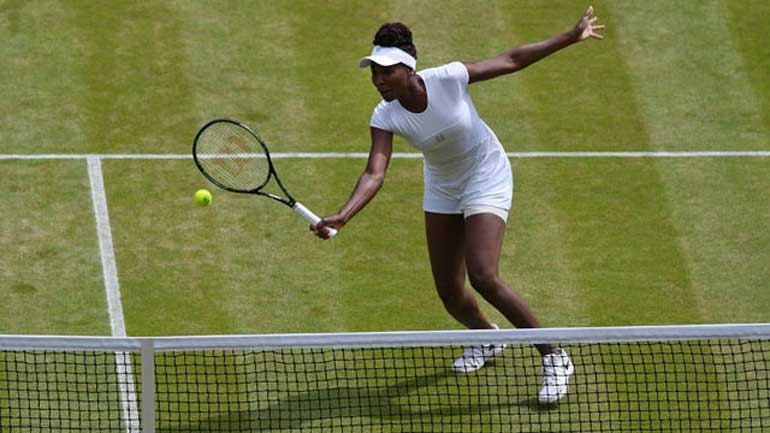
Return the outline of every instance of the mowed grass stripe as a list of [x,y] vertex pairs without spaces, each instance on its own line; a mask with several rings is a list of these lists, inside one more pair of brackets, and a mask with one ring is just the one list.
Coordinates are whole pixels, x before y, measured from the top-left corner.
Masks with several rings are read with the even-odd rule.
[[[688,273],[668,206],[659,199],[664,195],[664,183],[652,162],[643,160],[601,160],[572,161],[540,160],[529,166],[533,171],[527,181],[550,185],[551,191],[544,192],[564,234],[561,241],[566,249],[561,255],[573,262],[567,267],[575,272],[573,294],[569,299],[579,299],[592,325],[615,324],[653,324],[697,321]],[[622,97],[633,93],[633,84],[622,59],[620,44],[611,25],[614,18],[601,3],[594,6],[601,19],[609,25],[603,41],[592,41],[569,49],[523,72],[529,110],[522,115],[522,121],[538,124],[536,148],[545,149],[555,145],[562,149],[583,150],[600,146],[604,150],[647,150],[650,146],[643,114],[634,99]],[[534,22],[559,22],[570,8],[565,1],[560,8],[511,8],[512,26],[526,30]],[[539,40],[543,34],[533,34],[526,39]],[[526,183],[520,182],[520,188],[526,188]]]
[[[371,51],[373,35],[380,25],[391,16],[384,12],[389,8],[387,3],[373,5],[369,2],[359,0],[346,2],[279,2],[280,15],[291,28],[287,42],[295,56],[292,60],[291,74],[285,78],[295,80],[301,91],[296,97],[304,102],[304,111],[290,114],[305,117],[306,123],[302,125],[291,125],[294,140],[281,137],[281,147],[314,151],[344,151],[367,152],[370,146],[369,122],[372,110],[381,99],[371,82],[369,69],[359,69],[358,60]],[[282,83],[274,90],[281,92]],[[291,124],[291,117],[283,120]]]
[[[631,85],[619,57],[622,48],[613,37],[612,18],[600,2],[594,6],[599,19],[610,27],[602,33],[607,37],[602,41],[594,40],[572,46],[527,68],[511,77],[484,84],[497,86],[489,103],[488,123],[496,130],[509,151],[647,151],[645,140],[640,140],[638,132],[644,128],[634,103],[621,96],[628,93]],[[571,29],[585,11],[586,6],[560,0],[543,9],[536,1],[524,5],[504,2],[499,5],[499,15],[508,16],[505,26],[515,31],[516,39],[502,43],[501,51],[512,46],[539,41]],[[513,100],[505,97],[512,92],[505,88],[521,81]],[[509,99],[515,102],[508,113],[499,110],[510,104]],[[521,136],[521,129],[529,132]],[[484,38],[483,32],[479,32],[479,38]]]
[[[752,1],[749,6],[742,2],[723,2],[723,7],[727,9],[726,19],[727,17],[733,44],[741,58],[743,67],[753,89],[754,96],[762,106],[761,114],[764,133],[770,132],[770,82],[767,78],[767,73],[770,69],[770,35],[765,31],[760,30],[770,28],[770,3],[761,1]],[[767,147],[767,139],[764,146]]]
[[527,299],[544,327],[577,326],[591,322],[590,311],[582,294],[583,289],[576,261],[572,259],[568,242],[570,229],[552,202],[556,187],[551,183],[541,181],[542,164],[513,160],[512,167],[515,177],[515,189],[512,210],[509,217],[506,240],[501,258],[501,272],[508,282]]
[[[725,9],[718,2],[703,2],[685,10],[664,2],[654,8],[628,6],[622,10],[620,35],[626,47],[624,54],[635,83],[635,94],[645,118],[653,147],[657,149],[671,149],[674,141],[684,149],[700,148],[737,149],[766,148],[769,136],[762,124],[761,106],[755,97],[741,58],[733,45]],[[677,163],[673,161],[655,160],[665,186],[665,195],[691,275],[697,308],[704,322],[714,320],[744,321],[741,316],[757,318],[751,307],[729,295],[759,291],[755,279],[767,274],[757,265],[764,255],[756,256],[767,238],[738,222],[744,219],[741,211],[756,210],[762,215],[762,205],[757,209],[751,204],[764,192],[755,170],[767,169],[767,160],[759,160]],[[650,33],[649,25],[654,16],[666,30]],[[760,249],[746,248],[748,236]],[[649,80],[650,76],[665,74],[667,80]],[[744,204],[734,201],[739,197],[749,201]],[[749,308],[742,314],[738,304]],[[745,239],[735,243],[731,239]]]
[[[529,167],[531,180],[547,186],[543,187],[547,205],[554,209],[566,249],[565,254],[575,272],[575,286],[562,291],[574,290],[569,299],[577,298],[586,310],[583,315],[591,318],[589,324],[595,326],[614,324],[630,325],[698,322],[700,318],[695,308],[689,275],[671,218],[670,208],[660,198],[663,194],[654,164],[644,160],[551,161],[537,160]],[[552,295],[558,299],[563,293],[557,289]],[[579,323],[569,323],[564,326],[575,326]]]
[[81,44],[71,53],[79,59],[78,72],[83,85],[70,96],[78,103],[81,124],[87,139],[80,147],[81,152],[177,152],[189,149],[189,144],[180,147],[180,139],[191,134],[190,84],[187,79],[186,56],[182,47],[181,30],[185,24],[170,6],[163,3],[112,2],[108,8],[96,3],[79,3],[73,6],[77,13],[70,24],[77,29]]
[[770,182],[770,164],[765,159],[721,160],[679,160],[655,161],[667,183],[667,196],[677,228],[678,237],[686,256],[701,321],[708,323],[762,322],[767,320],[767,307],[770,303],[770,293],[767,289],[770,273],[766,265],[770,262],[770,234],[766,229],[770,224],[770,210],[767,199]]
[[[624,97],[637,99],[654,149],[677,150],[754,150],[767,148],[768,142],[761,120],[761,107],[744,68],[743,59],[733,43],[726,10],[719,1],[703,1],[683,7],[667,1],[654,1],[649,3],[607,4],[608,10],[613,14],[618,42],[622,48],[620,54],[628,69],[634,89]],[[753,14],[752,7],[744,3],[745,15]]]
[[0,219],[0,246],[4,252],[0,266],[3,300],[0,304],[0,334],[85,334],[110,335],[110,330],[93,211],[85,161],[15,161],[0,163],[4,175],[3,196],[10,202],[7,217]]
[[[303,55],[313,55],[313,53],[296,50],[292,42],[295,29],[292,15],[286,13],[278,2],[254,2],[235,6],[225,1],[210,2],[205,5],[181,1],[172,3],[187,25],[181,30],[182,42],[189,59],[187,74],[191,84],[192,100],[195,123],[189,126],[198,127],[208,120],[219,117],[233,117],[246,123],[258,131],[274,151],[281,150],[313,149],[313,142],[303,139],[312,126],[313,111],[308,102],[313,100],[313,93],[308,93],[302,83],[302,72],[297,67]],[[185,145],[190,145],[196,131],[191,128],[185,137]]]
[[0,153],[28,153],[79,152],[85,139],[79,120],[80,108],[72,96],[83,92],[77,73],[78,57],[71,52],[81,44],[76,30],[69,23],[74,12],[67,4],[55,2],[31,3],[23,1],[6,1],[0,7],[0,55],[4,60],[0,73],[0,116],[3,120],[2,139],[0,143]]

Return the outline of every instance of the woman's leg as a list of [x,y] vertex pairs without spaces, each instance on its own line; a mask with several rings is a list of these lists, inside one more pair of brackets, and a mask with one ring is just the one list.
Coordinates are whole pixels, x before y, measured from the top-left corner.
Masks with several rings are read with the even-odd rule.
[[452,317],[467,327],[473,329],[489,329],[493,326],[480,310],[474,295],[465,285],[466,279],[464,236],[464,228],[465,222],[461,214],[441,214],[425,212],[425,221],[427,241],[431,267],[437,292],[445,307]]
[[[525,300],[513,290],[506,283],[499,275],[498,266],[505,229],[505,222],[499,217],[490,213],[480,213],[468,217],[464,222],[464,252],[468,275],[472,286],[482,297],[499,311],[517,328],[539,328],[540,325],[533,312]],[[553,353],[554,349],[549,345],[535,345],[542,355]]]

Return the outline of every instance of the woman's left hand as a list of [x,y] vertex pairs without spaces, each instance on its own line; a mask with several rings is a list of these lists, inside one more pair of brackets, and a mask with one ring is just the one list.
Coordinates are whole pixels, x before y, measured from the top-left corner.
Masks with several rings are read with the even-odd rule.
[[593,16],[593,7],[590,5],[587,11],[578,23],[575,28],[577,35],[578,41],[583,41],[590,38],[603,39],[603,35],[596,33],[596,31],[605,29],[605,25],[597,25],[595,24],[598,19],[598,17]]

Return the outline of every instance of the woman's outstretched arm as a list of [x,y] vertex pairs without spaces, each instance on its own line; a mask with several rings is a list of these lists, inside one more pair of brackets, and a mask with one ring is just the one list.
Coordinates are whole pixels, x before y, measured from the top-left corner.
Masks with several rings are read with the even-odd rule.
[[605,25],[596,25],[597,17],[593,16],[593,8],[589,7],[584,15],[573,29],[545,40],[516,47],[495,57],[475,62],[465,62],[469,75],[469,83],[486,80],[518,71],[572,44],[592,38],[599,39],[604,37],[595,31],[604,29]]

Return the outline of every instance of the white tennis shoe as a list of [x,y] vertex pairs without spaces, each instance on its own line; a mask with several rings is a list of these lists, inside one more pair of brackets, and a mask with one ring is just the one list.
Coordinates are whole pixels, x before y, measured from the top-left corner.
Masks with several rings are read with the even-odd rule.
[[543,365],[542,369],[543,381],[543,386],[539,393],[538,399],[541,404],[551,404],[556,402],[567,394],[569,377],[574,373],[574,366],[566,352],[560,348],[554,353],[543,356]]
[[[481,369],[489,359],[503,352],[507,345],[503,344],[490,344],[490,345],[468,346],[465,350],[462,356],[454,361],[451,369],[455,372],[464,373],[469,373]],[[493,325],[494,329],[498,329],[497,325]]]

